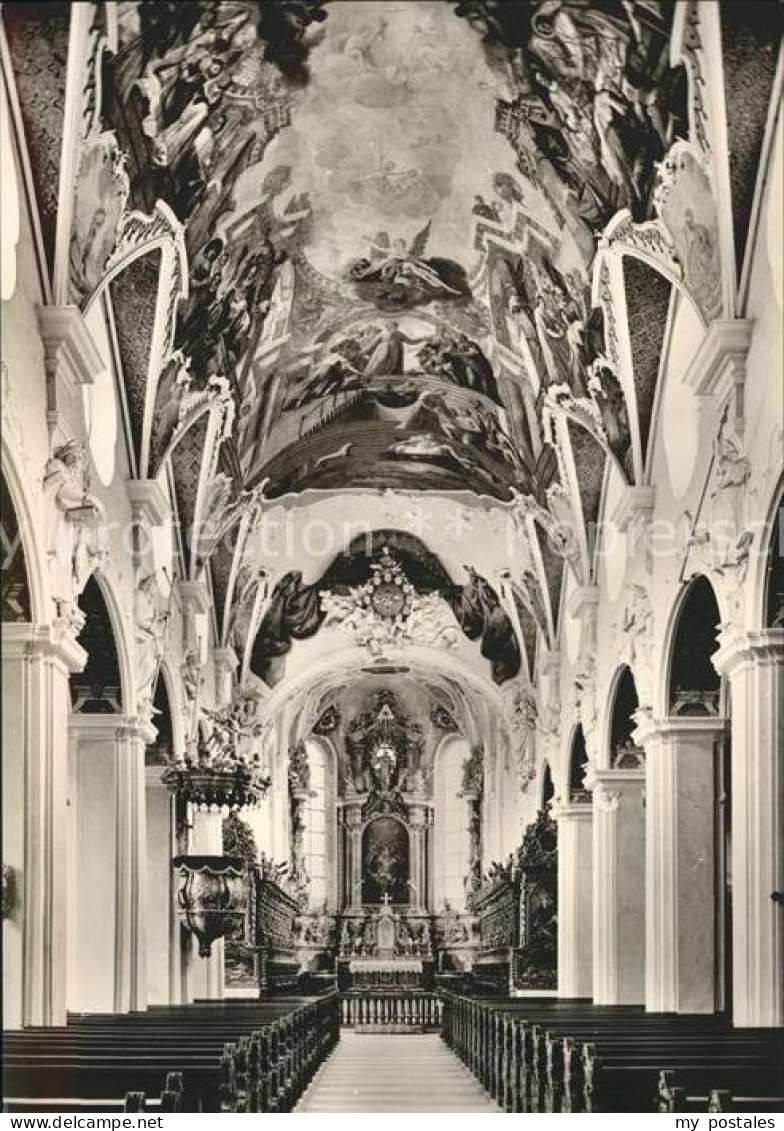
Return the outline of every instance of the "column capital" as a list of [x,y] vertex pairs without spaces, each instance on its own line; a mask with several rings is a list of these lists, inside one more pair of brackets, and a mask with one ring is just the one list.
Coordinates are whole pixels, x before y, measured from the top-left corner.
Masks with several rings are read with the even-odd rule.
[[542,654],[538,667],[540,675],[546,676],[560,671],[561,654],[559,649],[549,649]]
[[145,745],[149,745],[156,740],[158,732],[152,723],[139,716],[127,717],[123,725],[118,728],[118,737],[131,742],[138,741]]
[[345,824],[350,830],[355,831],[361,829],[362,819],[362,802],[356,803],[352,802],[343,806],[343,815]]
[[720,716],[671,716],[660,719],[645,719],[639,723],[632,735],[635,744],[647,749],[661,740],[675,741],[693,739],[700,736],[713,739],[721,735],[725,728],[725,719]]
[[181,580],[177,582],[177,587],[181,600],[187,611],[197,614],[204,614],[208,612],[210,607],[209,594],[206,583],[202,580]]
[[593,612],[598,607],[599,599],[599,586],[591,584],[592,585],[582,585],[574,589],[568,601],[568,610],[571,616],[579,619],[585,613]]
[[594,769],[585,783],[585,787],[593,791],[595,800],[597,789],[613,792],[622,792],[631,788],[642,787],[645,782],[645,766],[624,769]]
[[655,505],[656,493],[655,487],[641,485],[625,486],[610,520],[620,533],[625,533],[634,527],[639,521],[649,522],[652,516]]
[[69,716],[68,723],[69,735],[81,740],[108,741],[115,741],[128,726],[130,721],[127,715],[122,713],[100,714],[82,714],[73,711]]
[[137,716],[130,716],[124,713],[100,714],[82,714],[74,712],[69,716],[68,725],[69,734],[77,739],[99,741],[139,741],[145,745],[152,743],[157,737],[157,731],[153,726]]
[[41,657],[55,659],[69,672],[81,672],[87,661],[88,655],[74,637],[64,633],[54,625],[38,625],[27,623],[9,623],[2,626],[3,654],[9,658]]
[[738,630],[731,625],[723,629],[719,638],[719,647],[712,657],[712,662],[719,674],[730,678],[739,667],[762,663],[781,663],[784,659],[784,627],[747,631]]
[[104,372],[105,365],[88,329],[81,311],[74,305],[45,305],[38,308],[39,328],[44,347],[46,372],[60,384],[69,395],[73,396],[78,385],[93,384],[96,376]]
[[727,391],[732,385],[745,378],[745,364],[752,337],[753,321],[744,319],[713,320],[704,338],[684,377],[684,383],[695,395],[704,397]]
[[554,819],[559,822],[590,822],[593,818],[593,805],[589,802],[565,802],[554,804],[551,808],[551,814]]
[[155,527],[164,525],[169,518],[170,512],[169,502],[163,489],[157,480],[149,479],[128,480],[127,489],[134,519],[145,522]]
[[427,823],[427,805],[424,800],[421,802],[409,802],[408,806],[409,822],[412,827],[421,828],[426,827]]
[[215,649],[212,654],[216,670],[233,676],[236,672],[239,664],[239,660],[233,647],[232,646]]

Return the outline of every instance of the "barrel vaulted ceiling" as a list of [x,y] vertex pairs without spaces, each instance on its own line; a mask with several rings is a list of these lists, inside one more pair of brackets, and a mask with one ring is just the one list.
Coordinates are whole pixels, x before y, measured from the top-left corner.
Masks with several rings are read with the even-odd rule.
[[[170,475],[177,507],[184,574],[210,573],[219,632],[247,653],[265,614],[256,583],[264,575],[271,593],[280,582],[250,538],[272,506],[318,508],[336,497],[449,499],[480,513],[503,507],[525,536],[493,578],[530,674],[535,641],[553,642],[565,569],[582,585],[593,579],[589,524],[597,522],[609,467],[629,485],[644,485],[660,363],[675,302],[688,302],[703,323],[734,316],[749,209],[732,177],[725,146],[730,132],[735,162],[750,168],[760,148],[777,49],[760,4],[730,5],[761,62],[752,75],[724,41],[723,71],[707,64],[722,48],[720,6],[653,0],[282,0],[224,3],[6,4],[3,15],[21,120],[38,189],[43,242],[55,301],[106,307],[118,349],[134,475]],[[64,183],[57,137],[71,144],[73,202],[66,236],[58,228],[55,185]],[[82,40],[82,72],[65,98],[68,36]],[[456,603],[474,575],[448,577]],[[305,580],[320,586],[329,570],[320,567]],[[428,547],[439,556],[439,523]],[[386,508],[386,527],[401,525]]]

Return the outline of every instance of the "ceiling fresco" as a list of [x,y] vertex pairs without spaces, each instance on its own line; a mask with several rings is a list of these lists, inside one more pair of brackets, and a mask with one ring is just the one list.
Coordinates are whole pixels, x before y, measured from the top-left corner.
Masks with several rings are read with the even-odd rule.
[[[289,512],[374,499],[373,528],[401,526],[400,498],[427,492],[440,504],[499,513],[517,540],[492,563],[468,552],[465,572],[452,560],[448,576],[424,586],[410,576],[416,610],[429,609],[434,640],[478,640],[477,657],[499,685],[532,668],[538,645],[556,638],[564,574],[587,586],[594,572],[589,526],[599,520],[607,474],[643,486],[666,325],[684,294],[703,323],[730,316],[726,250],[713,183],[716,143],[699,6],[648,0],[242,0],[93,4],[81,24],[86,57],[71,226],[60,251],[58,300],[109,312],[134,475],[153,479],[165,470],[174,488],[183,570],[195,580],[207,566],[224,636],[237,644],[258,675],[275,683],[295,641],[346,626],[364,633],[351,603],[380,563],[366,558],[358,575],[337,578],[299,558],[274,565],[254,549],[254,536],[276,508]],[[17,58],[30,57],[17,76],[36,169],[45,156],[51,117],[60,118],[65,86],[40,108],[29,93],[40,59],[24,4],[11,4],[3,18]],[[405,573],[413,559],[394,544],[389,549]],[[61,37],[53,31],[49,71],[61,56]]]
[[489,70],[478,38],[466,24],[456,19],[450,5],[437,2],[372,1],[360,4],[330,3],[323,38],[309,55],[310,80],[290,125],[271,145],[269,157],[296,169],[294,187],[312,199],[313,223],[307,246],[308,260],[321,272],[350,283],[362,298],[385,307],[408,307],[436,299],[457,301],[468,292],[466,273],[475,258],[468,221],[476,191],[489,193],[493,172],[509,165],[509,151],[502,138],[487,128],[494,115],[495,99],[507,89],[503,79]]
[[521,370],[538,400],[550,391],[585,405],[604,443],[625,467],[631,439],[622,392],[606,356],[602,311],[591,303],[589,271],[596,229],[623,206],[642,219],[650,213],[654,158],[681,129],[682,75],[669,67],[666,5],[559,2],[523,4],[374,0],[360,5],[339,1],[327,4],[121,5],[119,50],[107,80],[106,117],[125,144],[130,201],[145,210],[161,199],[185,225],[190,292],[178,308],[174,356],[158,385],[155,407],[156,450],[163,451],[187,400],[222,383],[234,402],[232,445],[242,479],[235,490],[266,480],[270,497],[314,489],[416,485],[417,489],[466,490],[506,500],[513,489],[541,500],[558,475],[541,422],[521,409]]

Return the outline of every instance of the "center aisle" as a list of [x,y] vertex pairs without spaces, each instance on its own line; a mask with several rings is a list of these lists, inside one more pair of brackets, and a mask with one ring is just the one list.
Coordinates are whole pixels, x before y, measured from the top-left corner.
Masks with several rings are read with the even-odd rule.
[[342,1031],[340,1040],[295,1109],[296,1113],[468,1112],[469,1113],[502,1113],[437,1034],[356,1034],[350,1031]]

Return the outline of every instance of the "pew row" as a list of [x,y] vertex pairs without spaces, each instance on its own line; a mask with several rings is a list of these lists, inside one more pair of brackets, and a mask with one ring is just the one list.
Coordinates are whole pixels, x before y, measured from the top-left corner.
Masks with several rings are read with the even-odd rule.
[[638,1009],[543,1003],[509,999],[485,1000],[444,992],[442,1036],[504,1110],[516,1112],[668,1111],[661,1087],[662,1072],[675,1072],[686,1081],[688,1094],[705,1096],[705,1111],[712,1093],[730,1090],[741,1103],[743,1097],[756,1097],[760,1103],[776,1104],[777,1080],[783,1048],[781,1030],[733,1030],[720,1018],[646,1014]]
[[191,1112],[221,1110],[221,1085],[226,1082],[221,1060],[226,1046],[257,1030],[288,1018],[315,999],[285,997],[267,1000],[215,1002],[166,1007],[153,1007],[148,1011],[123,1015],[73,1015],[63,1028],[35,1028],[3,1033],[3,1089],[5,1097],[30,1101],[30,1106],[67,1097],[96,1111],[100,1102],[110,1110],[124,1103],[120,1098],[130,1092],[142,1092],[149,1098],[167,1090],[166,1083],[169,1073],[181,1073],[185,1084],[181,1097],[181,1110]]
[[312,1079],[317,1069],[338,1041],[340,1033],[340,1000],[336,992],[303,1007],[288,1017],[272,1023],[225,1047],[221,1060],[220,1111],[235,1113],[289,1113]]

